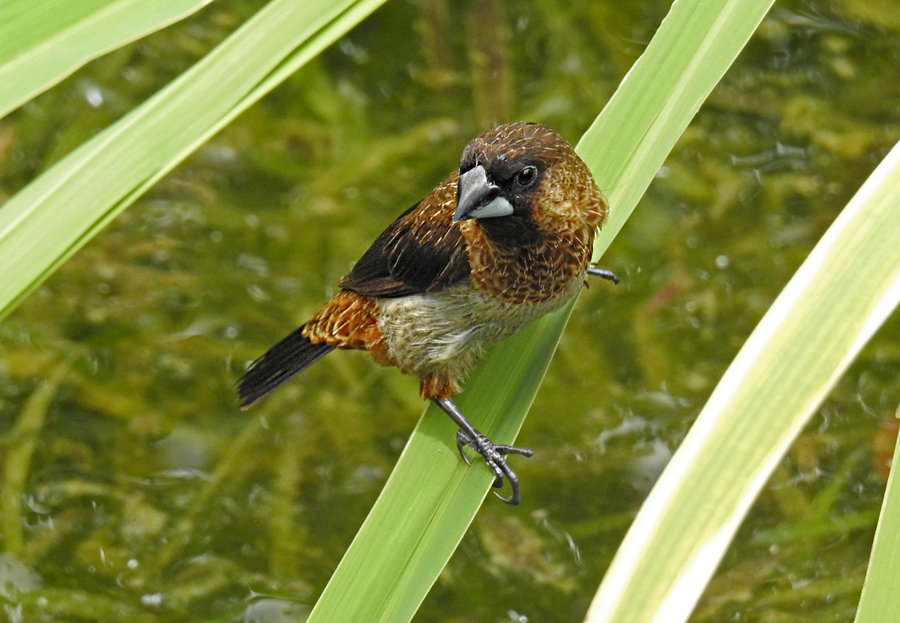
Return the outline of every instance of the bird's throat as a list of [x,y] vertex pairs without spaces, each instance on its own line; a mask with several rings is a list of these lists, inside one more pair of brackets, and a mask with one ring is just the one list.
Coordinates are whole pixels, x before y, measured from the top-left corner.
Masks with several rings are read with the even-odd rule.
[[505,248],[536,247],[542,245],[546,238],[536,227],[533,223],[518,215],[504,217],[479,219],[478,223],[492,243]]

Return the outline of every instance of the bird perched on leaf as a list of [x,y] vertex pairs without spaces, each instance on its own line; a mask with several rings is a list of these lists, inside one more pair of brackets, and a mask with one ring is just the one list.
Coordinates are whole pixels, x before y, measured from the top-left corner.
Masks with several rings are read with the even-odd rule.
[[335,348],[367,350],[379,364],[395,367],[419,379],[421,398],[435,402],[458,425],[457,442],[461,455],[465,445],[477,452],[495,475],[494,487],[502,487],[504,477],[510,481],[512,493],[505,501],[516,505],[520,499],[518,479],[505,461],[505,454],[532,455],[530,449],[495,444],[473,427],[452,400],[474,362],[490,344],[510,336],[543,315],[559,308],[579,292],[588,274],[618,282],[610,271],[589,267],[594,235],[607,218],[608,206],[584,162],[561,136],[551,129],[535,123],[514,122],[473,137],[463,151],[459,169],[424,198],[398,217],[376,240],[339,284],[339,290],[309,321],[280,341],[250,366],[237,385],[242,408],[251,405]]

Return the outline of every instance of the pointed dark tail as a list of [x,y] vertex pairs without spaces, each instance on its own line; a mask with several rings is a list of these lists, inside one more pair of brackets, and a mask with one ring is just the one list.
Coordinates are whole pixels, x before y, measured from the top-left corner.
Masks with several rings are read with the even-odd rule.
[[314,344],[302,335],[302,326],[270,348],[266,353],[252,364],[238,382],[237,391],[241,408],[247,408],[259,400],[296,374],[300,372],[335,348],[323,343]]

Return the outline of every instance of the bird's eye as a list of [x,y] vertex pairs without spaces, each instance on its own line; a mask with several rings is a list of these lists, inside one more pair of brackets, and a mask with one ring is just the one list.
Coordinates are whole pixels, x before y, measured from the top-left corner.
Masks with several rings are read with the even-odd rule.
[[516,182],[519,186],[528,187],[533,184],[537,176],[537,168],[534,166],[526,166],[516,175]]

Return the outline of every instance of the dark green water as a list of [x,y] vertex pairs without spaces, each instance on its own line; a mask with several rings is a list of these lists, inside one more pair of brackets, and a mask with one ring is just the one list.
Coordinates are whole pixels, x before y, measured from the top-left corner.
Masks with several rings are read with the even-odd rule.
[[[668,2],[446,2],[393,0],[343,40],[221,133],[88,245],[0,326],[0,426],[4,493],[21,501],[21,522],[1,522],[0,601],[8,621],[282,621],[303,619],[383,486],[422,407],[415,382],[354,352],[331,355],[248,414],[237,410],[232,387],[247,362],[310,315],[383,227],[454,168],[467,138],[496,123],[523,118],[547,123],[575,142],[602,107],[668,10]],[[613,553],[651,485],[751,329],[856,189],[900,136],[900,23],[892,2],[780,2],[689,129],[603,262],[623,280],[616,289],[600,284],[584,292],[519,440],[537,455],[515,463],[525,500],[517,509],[489,500],[415,620],[423,622],[580,621]],[[699,607],[693,621],[852,622],[882,493],[894,411],[900,401],[900,324],[895,317],[879,332],[792,449],[761,496]],[[0,202],[91,134],[129,110],[205,53],[258,8],[255,3],[222,1],[187,21],[94,63],[0,123]],[[28,461],[15,463],[16,427],[37,421],[35,453]],[[26,472],[16,488],[15,468]]]

